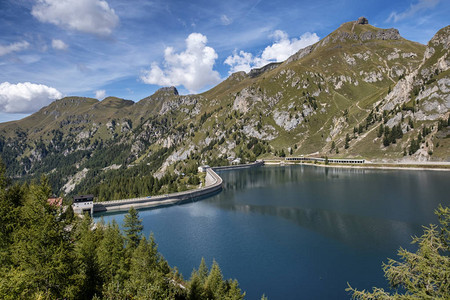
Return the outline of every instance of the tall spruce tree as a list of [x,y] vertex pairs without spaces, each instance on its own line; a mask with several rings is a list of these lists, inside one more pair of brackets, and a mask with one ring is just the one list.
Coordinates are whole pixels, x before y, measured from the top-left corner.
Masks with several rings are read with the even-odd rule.
[[142,223],[142,219],[139,219],[139,215],[135,208],[131,207],[126,215],[125,215],[123,227],[126,236],[127,246],[132,248],[136,248],[139,243],[140,239],[141,241],[143,227]]
[[93,223],[88,214],[86,214],[82,219],[78,221],[75,232],[75,238],[77,241],[74,248],[77,270],[77,278],[79,290],[78,289],[78,294],[81,299],[92,299],[93,296],[101,293],[102,282],[96,249],[100,238],[96,231],[93,230]]

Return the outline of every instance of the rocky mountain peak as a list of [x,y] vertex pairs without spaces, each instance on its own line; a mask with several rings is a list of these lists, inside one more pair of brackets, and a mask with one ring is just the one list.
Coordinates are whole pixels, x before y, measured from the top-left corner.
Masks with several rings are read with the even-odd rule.
[[356,22],[356,24],[365,25],[365,24],[369,24],[368,19],[364,17],[359,17]]
[[178,90],[173,86],[169,87],[164,87],[157,90],[155,94],[158,93],[158,94],[161,93],[167,95],[171,95],[169,96],[175,95],[175,96],[179,95]]
[[437,32],[430,41],[429,44],[429,45],[434,46],[441,45],[445,48],[443,49],[449,49],[450,47],[450,25],[448,25]]

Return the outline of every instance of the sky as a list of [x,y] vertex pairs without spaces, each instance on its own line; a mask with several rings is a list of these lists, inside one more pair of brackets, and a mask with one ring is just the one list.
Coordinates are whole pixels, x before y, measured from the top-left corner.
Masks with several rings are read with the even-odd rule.
[[108,96],[113,96],[137,101],[150,95],[162,86],[176,86],[180,94],[201,93],[213,87],[236,71],[248,71],[271,62],[283,61],[300,49],[316,42],[338,28],[340,24],[365,16],[373,26],[384,28],[396,27],[404,38],[426,44],[439,29],[450,24],[450,0],[415,0],[411,1],[371,0],[316,1],[292,0],[229,0],[225,1],[207,0],[24,0],[0,0],[0,122],[20,119],[65,96],[79,96],[96,98],[101,100]]

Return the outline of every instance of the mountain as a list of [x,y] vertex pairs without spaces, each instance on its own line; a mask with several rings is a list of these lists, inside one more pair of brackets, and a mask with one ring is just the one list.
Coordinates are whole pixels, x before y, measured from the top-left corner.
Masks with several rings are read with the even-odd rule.
[[[0,124],[0,152],[10,175],[18,180],[34,178],[46,173],[55,191],[66,195],[89,192],[101,194],[98,186],[119,190],[112,182],[146,176],[167,179],[161,184],[183,184],[183,174],[195,173],[197,164],[226,164],[237,158],[244,161],[283,155],[317,155],[333,157],[361,157],[374,161],[450,161],[450,129],[449,125],[450,91],[450,25],[442,29],[430,40],[427,46],[404,39],[396,29],[381,29],[368,24],[367,19],[361,18],[357,21],[344,23],[336,30],[315,44],[302,49],[282,63],[273,63],[248,73],[238,71],[209,91],[196,95],[179,95],[175,87],[162,88],[152,95],[137,102],[111,97],[99,101],[91,98],[67,97],[56,101],[32,115],[22,120]],[[130,187],[128,192],[118,193],[109,198],[145,193],[137,188]],[[168,180],[163,174],[173,174]]]

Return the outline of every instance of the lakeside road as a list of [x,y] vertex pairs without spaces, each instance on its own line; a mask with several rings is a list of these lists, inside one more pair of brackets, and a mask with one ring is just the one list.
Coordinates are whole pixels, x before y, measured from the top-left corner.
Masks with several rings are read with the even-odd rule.
[[288,161],[282,160],[264,160],[265,165],[310,165],[320,167],[343,168],[366,169],[408,170],[421,170],[444,171],[450,171],[450,162],[400,162],[394,163],[380,162],[376,162],[360,164],[337,164],[329,163],[328,165],[321,163],[299,162]]

